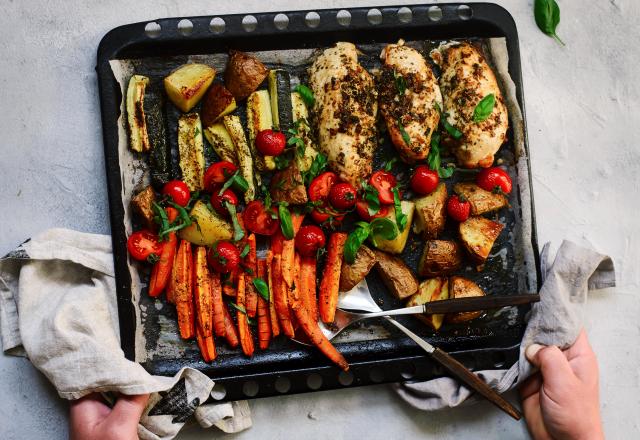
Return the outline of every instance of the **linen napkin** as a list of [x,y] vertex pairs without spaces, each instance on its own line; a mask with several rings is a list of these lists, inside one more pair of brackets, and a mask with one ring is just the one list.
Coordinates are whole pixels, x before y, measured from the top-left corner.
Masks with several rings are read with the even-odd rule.
[[184,368],[173,377],[152,376],[139,365],[126,359],[120,347],[111,240],[109,236],[89,234],[62,229],[51,229],[29,240],[0,260],[0,334],[5,354],[25,355],[53,384],[62,398],[73,400],[93,392],[116,392],[130,395],[152,393],[138,427],[138,433],[141,439],[173,439],[191,415],[204,427],[215,426],[225,432],[238,432],[251,426],[250,410],[246,401],[205,405],[215,383],[196,369]]
[[[480,377],[498,392],[502,393],[517,386],[533,373],[532,367],[525,357],[525,350],[530,344],[554,345],[565,348],[571,345],[576,339],[582,327],[584,306],[588,291],[615,286],[615,272],[611,258],[565,240],[558,251],[554,260],[551,261],[549,244],[545,245],[541,253],[541,268],[543,284],[540,293],[541,301],[533,305],[529,315],[527,325],[520,348],[519,360],[508,369],[476,371]],[[393,387],[404,400],[416,408],[428,411],[457,406],[467,400],[471,401],[478,400],[469,389],[455,380],[447,377],[443,377],[424,382],[394,384]]]

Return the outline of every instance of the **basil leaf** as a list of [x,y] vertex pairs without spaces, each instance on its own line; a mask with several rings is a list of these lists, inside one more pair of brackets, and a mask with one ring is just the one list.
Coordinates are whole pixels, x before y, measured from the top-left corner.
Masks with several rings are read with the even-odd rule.
[[266,282],[260,278],[253,278],[253,283],[258,293],[268,302],[270,301],[270,298],[268,286]]
[[227,180],[221,188],[218,194],[221,196],[228,188],[232,187],[242,193],[246,192],[249,186],[246,180],[239,174],[239,170],[236,170]]
[[345,242],[344,251],[343,255],[345,260],[348,264],[353,264],[355,260],[357,252],[369,235],[370,231],[369,225],[365,223],[366,227],[360,226],[350,233]]
[[493,93],[486,96],[478,103],[474,109],[473,120],[475,122],[482,122],[489,118],[494,108],[495,104],[495,96]]
[[278,207],[278,213],[279,213],[281,229],[284,237],[289,240],[294,238],[294,233],[293,228],[290,211],[285,204],[281,203]]
[[394,70],[393,74],[394,76],[394,80],[398,95],[402,96],[404,95],[407,88],[407,86],[406,79],[400,74],[396,74],[398,73]]
[[452,176],[455,170],[455,166],[453,164],[449,164],[445,167],[440,167],[437,171],[440,178],[448,178]]
[[312,107],[315,103],[315,98],[313,92],[310,88],[305,85],[301,84],[298,84],[293,90],[298,93],[299,93],[305,103],[308,107]]
[[441,119],[442,124],[445,129],[449,134],[451,136],[456,140],[460,139],[463,135],[463,133],[447,121],[445,116],[445,118]]
[[308,186],[314,178],[318,176],[327,166],[327,158],[323,153],[318,153],[314,158],[310,167],[308,171],[304,173],[304,177],[305,185]]
[[395,213],[396,223],[400,232],[404,231],[406,227],[408,219],[406,214],[403,213],[398,188],[394,187],[392,190],[394,198],[394,207]]
[[152,202],[152,208],[156,213],[154,219],[160,226],[158,233],[158,237],[160,241],[164,241],[167,233],[165,232],[169,227],[169,223],[167,215],[165,210],[159,205],[155,202]]
[[370,216],[376,215],[380,210],[380,205],[379,194],[377,189],[365,182],[363,186],[365,192],[364,195],[364,199],[367,203],[368,207],[368,212]]
[[429,153],[427,157],[427,161],[429,166],[431,170],[437,171],[440,167],[441,163],[439,145],[440,137],[440,133],[434,133],[431,138],[431,142],[430,149]]
[[394,157],[387,161],[386,162],[383,168],[383,169],[388,172],[392,170],[393,167],[398,160],[398,157]]
[[246,309],[242,306],[240,306],[236,304],[233,302],[230,301],[227,303],[238,311],[246,315],[247,314]]
[[398,118],[397,122],[397,126],[400,132],[402,138],[406,145],[410,147],[411,145],[411,141],[410,136],[409,136],[401,122],[400,118]]
[[534,5],[534,15],[536,23],[540,30],[547,35],[553,37],[557,41],[564,46],[564,42],[559,38],[556,32],[556,29],[560,21],[560,9],[555,0],[535,0]]
[[281,170],[282,170],[288,167],[291,161],[291,158],[284,154],[279,155],[274,157],[274,161],[276,166],[276,169]]
[[240,254],[240,258],[245,258],[248,254],[250,250],[250,245],[246,243],[243,249]]
[[236,206],[229,202],[230,201],[225,200],[224,205],[230,215],[234,231],[233,241],[237,242],[243,238],[245,234],[238,221],[237,216],[236,210]]
[[386,240],[393,240],[398,236],[399,232],[397,226],[394,222],[387,218],[376,218],[370,223],[370,227],[372,238],[378,236]]

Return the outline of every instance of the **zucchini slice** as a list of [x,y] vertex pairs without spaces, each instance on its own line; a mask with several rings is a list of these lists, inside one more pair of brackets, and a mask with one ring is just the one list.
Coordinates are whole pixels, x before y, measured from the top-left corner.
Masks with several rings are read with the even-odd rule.
[[130,146],[131,150],[138,152],[144,152],[149,151],[151,147],[148,136],[144,106],[144,100],[146,87],[149,83],[149,78],[141,75],[133,75],[128,84],[126,99],[126,107]]
[[252,93],[247,100],[247,123],[249,138],[249,142],[252,154],[255,161],[256,168],[261,171],[270,170],[275,169],[275,162],[273,156],[263,156],[257,149],[255,142],[258,132],[265,130],[272,129],[273,125],[272,113],[269,94],[268,90],[260,90]]
[[180,116],[178,123],[178,145],[180,160],[179,162],[182,173],[182,179],[187,185],[191,191],[198,191],[203,189],[204,185],[203,180],[205,167],[204,148],[202,128],[200,117],[197,113],[191,113]]
[[272,114],[274,128],[284,132],[292,128],[293,122],[291,96],[290,76],[288,72],[280,69],[269,71],[268,83]]
[[205,137],[216,153],[220,160],[226,161],[237,164],[238,162],[234,143],[223,122],[216,122],[205,129]]
[[164,185],[173,178],[172,173],[171,152],[170,145],[167,141],[165,129],[165,123],[163,115],[164,101],[164,95],[158,84],[151,84],[147,90],[145,98],[144,107],[146,115],[148,136],[150,141],[151,149],[149,156],[149,164],[152,184],[157,190],[161,190]]
[[[305,103],[301,96],[298,92],[291,92],[292,111],[293,119],[297,125],[298,134],[305,144],[305,153],[303,157],[298,158],[299,171],[304,172],[308,171],[318,153],[316,149],[309,124],[309,114]],[[305,122],[297,122],[301,120]]]
[[236,153],[241,174],[248,183],[248,188],[244,195],[245,203],[254,200],[255,196],[255,189],[254,178],[253,161],[250,149],[239,116],[233,115],[223,116],[223,122],[235,146]]

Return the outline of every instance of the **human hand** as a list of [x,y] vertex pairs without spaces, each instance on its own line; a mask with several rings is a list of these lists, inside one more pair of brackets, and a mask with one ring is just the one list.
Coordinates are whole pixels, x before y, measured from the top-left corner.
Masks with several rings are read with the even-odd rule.
[[599,400],[598,369],[597,360],[583,329],[574,344],[564,352],[555,346],[544,347],[537,344],[530,345],[525,352],[526,357],[535,366],[541,370],[525,381],[520,389],[523,408],[530,435],[535,439],[604,439],[600,415]]
[[139,395],[129,396],[121,394],[112,408],[107,405],[98,393],[93,393],[71,403],[70,410],[70,440],[138,440],[137,428],[140,418],[150,395]]

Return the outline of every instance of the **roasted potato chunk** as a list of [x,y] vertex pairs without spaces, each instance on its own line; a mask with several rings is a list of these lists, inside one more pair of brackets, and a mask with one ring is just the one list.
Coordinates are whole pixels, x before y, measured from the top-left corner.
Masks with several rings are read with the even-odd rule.
[[233,235],[233,229],[230,224],[216,213],[212,211],[201,201],[197,201],[191,210],[190,215],[194,220],[191,225],[179,231],[179,237],[194,244],[210,246],[221,240],[230,240]]
[[447,275],[459,269],[462,264],[463,258],[463,253],[461,248],[457,242],[444,240],[427,240],[418,268],[418,275],[422,277],[427,277]]
[[474,216],[459,224],[459,233],[463,245],[473,259],[478,263],[484,263],[489,255],[495,241],[504,227],[502,224],[479,216]]
[[307,191],[300,171],[295,159],[287,168],[275,174],[271,180],[270,190],[273,200],[277,202],[285,202],[289,204],[303,204],[307,202]]
[[[418,292],[411,296],[405,305],[408,307],[425,304],[432,301],[445,300],[449,298],[449,283],[447,278],[436,277],[438,278],[434,278],[428,279],[420,283]],[[442,325],[445,315],[443,314],[423,314],[414,316],[419,319],[437,331]]]
[[246,98],[254,91],[255,91],[268,75],[268,70],[263,63],[253,56],[243,52],[231,50],[225,72],[224,79],[226,87],[234,96],[238,101]]
[[458,183],[454,185],[453,190],[457,195],[462,196],[470,203],[471,209],[471,215],[479,215],[501,209],[503,207],[508,206],[508,199],[502,194],[494,193],[480,188],[477,184],[468,182],[464,183]]
[[164,84],[166,92],[169,98],[181,111],[186,112],[190,111],[204,95],[214,79],[216,72],[212,67],[202,64],[195,64],[186,64],[173,71],[171,74],[164,79]]
[[202,121],[205,128],[210,127],[222,117],[232,112],[236,109],[236,102],[232,93],[221,83],[215,83],[208,90],[203,100],[202,111]]
[[375,253],[365,245],[362,245],[356,254],[355,260],[352,264],[348,264],[344,260],[341,267],[340,286],[338,291],[347,292],[354,288],[359,283],[363,280],[377,262],[377,258]]
[[[474,282],[465,278],[457,276],[452,276],[449,280],[449,297],[452,299],[467,297],[473,297],[484,296],[485,292]],[[480,316],[484,311],[474,311],[472,312],[462,312],[451,314],[447,314],[446,321],[452,323],[460,323],[472,320]]]
[[414,224],[414,232],[418,234],[422,234],[423,238],[428,239],[434,239],[438,237],[444,229],[446,220],[446,212],[447,190],[444,183],[440,183],[436,189],[430,194],[424,197],[419,198],[415,200],[416,214],[416,218]]
[[153,203],[156,199],[154,191],[151,186],[147,186],[147,187],[134,196],[131,201],[133,209],[140,217],[142,221],[147,228],[152,230],[155,229],[153,205]]
[[418,289],[418,281],[409,268],[402,259],[388,254],[384,252],[375,250],[374,252],[378,261],[376,268],[386,287],[390,290],[393,295],[399,299],[404,299],[414,294]]

